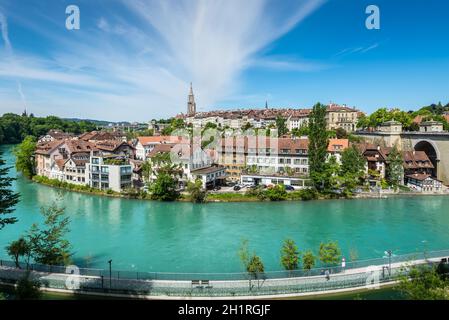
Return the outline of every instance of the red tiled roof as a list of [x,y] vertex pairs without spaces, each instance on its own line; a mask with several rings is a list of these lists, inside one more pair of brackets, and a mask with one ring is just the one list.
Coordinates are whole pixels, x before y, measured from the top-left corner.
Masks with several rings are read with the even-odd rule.
[[419,174],[418,173],[414,174],[408,175],[405,177],[415,179],[421,181],[422,181],[432,176],[428,174]]
[[328,150],[328,152],[343,151],[349,147],[349,140],[347,139],[329,139]]
[[139,142],[143,145],[159,143],[179,143],[185,141],[187,141],[187,139],[183,137],[173,136],[142,136],[137,138]]
[[425,169],[430,168],[428,169],[433,169],[434,167],[432,163],[425,152],[423,151],[407,151],[403,152],[403,165],[405,169],[419,169],[423,168]]
[[35,153],[37,154],[48,155],[57,148],[65,141],[62,140],[55,140],[50,142],[39,144],[37,145]]

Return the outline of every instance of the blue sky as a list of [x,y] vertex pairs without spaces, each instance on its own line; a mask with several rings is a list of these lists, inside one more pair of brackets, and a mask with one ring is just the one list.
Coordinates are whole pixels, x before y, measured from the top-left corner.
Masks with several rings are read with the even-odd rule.
[[[185,111],[189,82],[193,82],[199,110],[263,107],[267,99],[270,106],[306,108],[319,101],[324,103],[333,102],[357,107],[368,113],[379,107],[398,107],[407,111],[435,102],[449,103],[449,28],[446,22],[449,16],[449,2],[440,0],[245,0],[132,0],[25,0],[0,0],[0,114],[7,112],[21,113],[26,105],[29,111],[41,116],[52,114],[60,116],[112,120],[146,121],[153,118],[169,117]],[[81,30],[68,31],[65,27],[65,8],[71,4],[78,5],[81,15]],[[365,28],[366,8],[370,3],[380,7],[380,30],[369,30]]]

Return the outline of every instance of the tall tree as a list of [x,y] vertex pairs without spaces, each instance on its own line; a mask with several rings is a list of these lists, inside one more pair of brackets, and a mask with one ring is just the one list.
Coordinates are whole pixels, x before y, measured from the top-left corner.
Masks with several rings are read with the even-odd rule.
[[356,145],[352,145],[342,152],[341,163],[341,171],[343,175],[349,173],[354,174],[358,176],[362,175],[365,169],[366,160],[355,146]]
[[329,242],[327,243],[321,243],[320,245],[319,252],[319,256],[320,260],[323,264],[327,266],[331,265],[335,265],[339,263],[341,255],[341,250],[339,247],[337,242]]
[[21,236],[18,240],[11,242],[9,246],[6,247],[6,250],[9,256],[13,258],[16,266],[16,268],[20,268],[20,257],[28,256],[31,254],[30,250],[31,248],[28,242],[22,237]]
[[286,239],[283,244],[283,245],[281,249],[281,264],[286,270],[290,271],[298,269],[299,264],[300,260],[299,255],[300,254],[297,246],[294,240],[290,239]]
[[439,274],[436,268],[426,266],[418,267],[414,266],[407,275],[400,276],[398,288],[408,299],[413,300],[449,300],[449,280],[444,277],[443,275]]
[[319,103],[314,106],[309,119],[309,168],[310,176],[315,186],[318,190],[322,190],[324,188],[323,183],[323,177],[322,175],[326,169],[326,162],[328,141],[328,137],[326,129],[326,121],[325,117],[326,113],[326,106],[322,105]]
[[8,216],[13,213],[15,205],[19,202],[19,194],[15,193],[11,190],[12,183],[15,179],[8,176],[9,167],[4,167],[5,161],[1,157],[1,152],[0,155],[0,231],[5,225],[14,223],[18,220],[14,217]]
[[399,186],[402,180],[403,172],[403,160],[401,152],[398,149],[395,144],[387,157],[387,164],[386,177],[389,184],[395,187],[395,188]]
[[341,181],[343,186],[343,190],[346,196],[352,195],[357,185],[359,185],[361,181],[365,174],[365,166],[366,162],[364,158],[354,145],[350,146],[350,147],[343,151],[341,161],[340,173]]
[[306,271],[310,271],[315,265],[315,261],[316,259],[312,251],[308,250],[303,254],[303,269]]
[[171,201],[176,200],[179,196],[179,192],[176,191],[177,185],[177,181],[170,175],[166,173],[159,173],[156,179],[152,184],[150,188],[151,194],[151,198],[155,200],[167,201]]
[[14,153],[16,157],[16,167],[18,171],[22,172],[24,176],[28,178],[32,178],[34,174],[34,154],[36,147],[36,139],[32,136],[27,136],[22,142],[21,144],[14,149]]
[[194,182],[188,182],[187,187],[187,191],[190,195],[191,201],[195,203],[202,203],[204,202],[207,195],[207,191],[203,189],[202,180],[198,179]]
[[288,131],[286,124],[286,120],[285,118],[281,116],[277,116],[276,121],[276,125],[278,132],[278,136],[280,137],[286,134]]
[[68,226],[70,222],[69,217],[66,217],[64,213],[65,209],[58,206],[56,202],[48,207],[41,208],[41,213],[44,217],[44,228],[40,228],[38,224],[33,224],[28,234],[28,241],[33,258],[38,263],[49,265],[67,265],[70,261],[71,254],[70,250],[71,246],[68,240],[65,239],[65,235],[69,232]]

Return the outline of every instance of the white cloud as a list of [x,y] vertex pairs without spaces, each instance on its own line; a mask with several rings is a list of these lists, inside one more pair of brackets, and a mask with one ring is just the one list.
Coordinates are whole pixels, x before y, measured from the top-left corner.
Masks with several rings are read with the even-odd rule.
[[323,4],[324,0],[277,1],[273,0],[172,0],[161,1],[141,0],[129,1],[121,0],[128,12],[116,12],[112,17],[103,12],[104,16],[96,18],[93,29],[82,29],[77,34],[71,34],[71,41],[40,26],[35,30],[59,45],[51,54],[44,57],[21,53],[17,55],[17,63],[12,68],[6,59],[0,59],[0,78],[16,78],[32,82],[34,86],[47,86],[49,82],[55,85],[54,101],[43,103],[39,91],[51,101],[52,95],[48,89],[33,92],[28,100],[43,113],[52,113],[49,106],[66,106],[63,116],[70,116],[71,109],[86,102],[94,104],[95,108],[89,108],[88,113],[97,118],[141,120],[171,116],[184,111],[189,82],[193,82],[199,108],[205,109],[235,94],[241,94],[238,89],[239,77],[246,68],[253,66],[279,70],[312,71],[327,67],[316,62],[278,57],[262,57],[261,51],[290,30]]

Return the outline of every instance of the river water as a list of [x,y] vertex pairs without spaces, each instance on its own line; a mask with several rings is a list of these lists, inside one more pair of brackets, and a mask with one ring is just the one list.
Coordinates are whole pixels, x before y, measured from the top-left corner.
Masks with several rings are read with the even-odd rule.
[[[310,249],[317,253],[320,242],[337,239],[348,261],[350,250],[356,250],[360,259],[384,257],[384,250],[391,249],[396,254],[449,248],[449,196],[421,197],[404,197],[384,199],[338,200],[302,202],[220,203],[199,204],[183,203],[169,203],[111,198],[58,190],[31,182],[19,176],[13,188],[21,194],[21,200],[16,208],[15,215],[19,220],[17,224],[6,226],[0,233],[0,257],[6,258],[5,246],[28,230],[33,223],[42,221],[39,211],[42,206],[47,206],[60,196],[67,215],[71,217],[70,232],[68,238],[73,245],[74,261],[78,266],[101,268],[108,268],[107,260],[113,259],[114,270],[169,272],[238,272],[242,270],[237,253],[242,239],[248,239],[250,246],[263,260],[266,270],[280,270],[280,248],[285,237],[294,239],[301,250]],[[9,166],[14,166],[14,157],[11,152],[12,146],[2,145],[0,149]],[[18,176],[13,168],[9,174]]]

